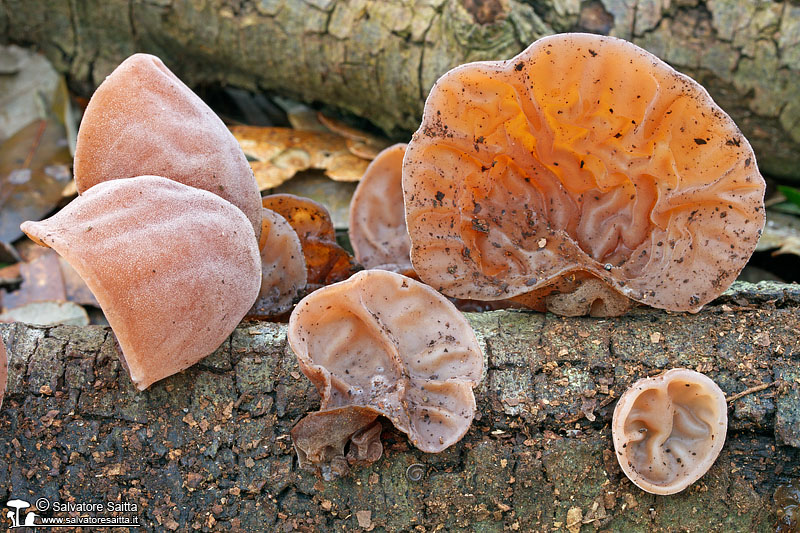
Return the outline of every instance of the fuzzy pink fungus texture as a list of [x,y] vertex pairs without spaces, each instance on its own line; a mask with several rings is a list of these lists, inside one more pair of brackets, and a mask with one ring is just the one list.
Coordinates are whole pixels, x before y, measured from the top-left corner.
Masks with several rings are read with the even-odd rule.
[[258,246],[249,221],[239,209],[219,196],[162,177],[142,176],[100,183],[88,190],[52,217],[40,222],[24,222],[22,230],[36,242],[53,248],[73,266],[96,297],[118,340],[132,380],[140,390],[154,382],[187,368],[215,350],[233,330],[257,298],[261,282],[261,263]]
[[80,194],[97,184],[109,180],[146,175],[161,176],[217,194],[242,210],[250,221],[258,237],[261,229],[261,209],[259,189],[245,156],[236,140],[216,114],[156,57],[148,54],[134,54],[120,64],[98,88],[90,100],[79,129],[74,162],[74,175]]

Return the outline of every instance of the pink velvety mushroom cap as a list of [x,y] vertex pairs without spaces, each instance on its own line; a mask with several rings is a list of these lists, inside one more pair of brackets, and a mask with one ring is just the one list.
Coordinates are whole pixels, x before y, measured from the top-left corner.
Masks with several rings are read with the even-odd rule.
[[261,264],[258,246],[249,221],[238,208],[216,195],[162,177],[143,176],[100,183],[79,196],[54,216],[41,222],[24,222],[22,230],[37,243],[53,248],[75,268],[97,299],[117,338],[132,380],[139,389],[144,389],[154,382],[187,368],[215,350],[233,330],[257,298],[261,281]]
[[638,380],[622,395],[615,409],[612,424],[613,441],[618,461],[623,471],[630,480],[645,491],[656,494],[673,494],[681,491],[702,477],[714,463],[721,450],[726,437],[727,423],[727,406],[724,393],[710,378],[692,370],[680,368],[670,370],[658,376]]
[[[593,310],[592,300],[625,298],[667,310],[695,312],[730,286],[754,250],[765,221],[763,198],[765,186],[749,144],[730,117],[716,105],[703,87],[636,45],[620,39],[586,34],[561,34],[540,39],[512,60],[470,63],[451,70],[438,80],[426,101],[422,123],[409,145],[404,159],[403,184],[412,263],[420,279],[448,295],[465,299],[494,300],[516,297],[518,302],[544,310],[548,295],[574,291],[587,279],[598,279],[608,290],[598,296],[586,290],[574,303],[562,297],[557,306],[569,315]],[[596,314],[619,314],[626,309],[624,302],[614,302]]]
[[156,57],[148,54],[134,54],[121,63],[104,81],[93,94],[80,124],[74,161],[74,172],[77,189],[81,194],[102,181],[146,175],[161,176],[217,194],[242,210],[250,221],[258,237],[261,229],[261,209],[259,189],[245,156],[236,140],[216,114]]

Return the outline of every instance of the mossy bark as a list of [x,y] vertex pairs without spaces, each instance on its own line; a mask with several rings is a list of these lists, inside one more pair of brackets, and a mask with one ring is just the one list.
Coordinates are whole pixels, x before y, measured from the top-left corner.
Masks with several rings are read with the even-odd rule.
[[223,83],[259,91],[270,91],[308,102],[323,102],[368,119],[400,139],[418,126],[425,96],[436,79],[450,68],[467,61],[510,58],[540,36],[562,31],[586,31],[609,34],[634,41],[700,81],[737,122],[755,147],[760,166],[768,173],[800,180],[800,7],[792,0],[765,2],[730,0],[583,0],[408,0],[404,2],[365,0],[0,0],[0,40],[40,46],[60,71],[68,73],[72,88],[87,96],[124,57],[138,50],[157,54],[190,85]]
[[[387,428],[384,433],[385,456],[372,466],[353,469],[352,476],[328,484],[297,468],[288,431],[305,413],[318,407],[318,397],[286,344],[286,325],[244,322],[216,352],[197,365],[142,392],[135,391],[120,363],[113,335],[104,327],[0,325],[10,356],[9,388],[0,416],[0,503],[9,499],[136,503],[137,511],[116,514],[138,516],[144,530],[327,531],[499,531],[603,530],[614,531],[772,531],[776,520],[772,500],[776,485],[800,476],[800,288],[796,285],[740,285],[695,316],[642,309],[617,319],[565,318],[531,313],[503,311],[468,315],[486,354],[486,375],[476,391],[478,415],[464,440],[440,454],[424,454],[409,445],[405,436]],[[679,365],[707,372],[729,396],[762,383],[770,386],[731,402],[729,434],[721,456],[706,476],[679,495],[658,497],[640,491],[620,473],[612,448],[609,425],[616,398],[636,379]],[[416,482],[406,475],[411,464],[422,464],[423,476]]]

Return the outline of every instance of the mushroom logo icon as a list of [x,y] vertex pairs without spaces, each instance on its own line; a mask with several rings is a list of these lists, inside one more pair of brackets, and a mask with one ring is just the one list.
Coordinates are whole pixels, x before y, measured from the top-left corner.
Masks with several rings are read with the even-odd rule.
[[34,521],[37,515],[36,513],[28,513],[25,517],[25,521],[20,523],[20,510],[25,509],[31,506],[29,502],[19,499],[13,499],[6,502],[6,506],[10,509],[14,509],[8,511],[6,515],[11,523],[11,529],[35,525]]

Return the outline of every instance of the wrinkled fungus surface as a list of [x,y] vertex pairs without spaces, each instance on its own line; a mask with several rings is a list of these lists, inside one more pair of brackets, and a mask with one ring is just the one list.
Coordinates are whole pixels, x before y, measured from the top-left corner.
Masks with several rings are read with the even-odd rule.
[[[450,302],[428,286],[401,275],[381,270],[358,272],[349,280],[326,287],[311,294],[300,302],[290,318],[288,339],[303,372],[315,385],[321,395],[321,411],[348,406],[361,406],[386,417],[420,449],[427,452],[439,452],[461,439],[470,426],[476,408],[472,388],[482,379],[483,357],[473,331],[464,317]],[[336,425],[336,418],[331,418],[331,425]]]
[[318,470],[324,479],[329,480],[346,475],[351,464],[370,464],[376,461],[382,456],[383,448],[380,441],[381,425],[378,412],[370,408],[355,406],[346,406],[310,413],[296,424],[290,432],[298,457],[299,467],[309,470]]
[[306,267],[300,240],[291,225],[280,215],[268,209],[262,208],[262,229],[259,244],[262,268],[261,289],[255,304],[248,314],[249,316],[266,318],[280,315],[289,311],[300,291],[305,288],[307,279]]
[[375,268],[385,265],[398,265],[398,270],[410,269],[410,242],[406,227],[402,188],[402,164],[407,144],[397,144],[382,151],[369,165],[354,194],[350,205],[349,236],[356,260],[367,268]]
[[412,245],[411,260],[420,278],[448,295],[468,299],[494,300],[534,293],[533,303],[541,307],[563,278],[574,276],[567,285],[580,286],[585,279],[596,278],[627,298],[663,309],[697,311],[732,283],[753,251],[764,223],[764,184],[748,141],[700,85],[640,48],[621,39],[585,34],[562,34],[541,39],[510,61],[469,63],[451,71],[438,80],[426,102],[422,124],[407,149],[403,172],[406,215]]
[[93,95],[83,116],[78,134],[74,162],[75,182],[80,193],[101,182],[150,174],[161,176],[214,193],[229,201],[245,213],[258,236],[261,226],[260,194],[253,174],[239,145],[223,123],[209,107],[168,69],[159,58],[146,54],[134,54],[124,61],[106,78]]
[[615,409],[612,424],[613,441],[618,461],[623,471],[632,482],[647,492],[658,494],[674,494],[684,489],[704,475],[719,455],[726,437],[727,423],[727,406],[724,394],[714,382],[703,374],[687,369],[673,369],[658,376],[639,380],[622,395]]
[[288,194],[276,194],[263,197],[262,206],[279,214],[289,223],[296,233],[301,244],[307,271],[307,284],[312,285],[326,285],[346,279],[353,273],[354,269],[350,256],[336,241],[335,230],[330,215],[324,206],[310,199]]
[[248,220],[237,207],[216,195],[162,177],[143,176],[100,183],[79,196],[54,216],[41,222],[24,222],[22,230],[37,243],[53,248],[75,268],[97,299],[116,336],[132,380],[139,389],[190,366],[215,350],[233,330],[254,302],[259,292],[261,273],[258,245]]

